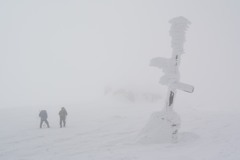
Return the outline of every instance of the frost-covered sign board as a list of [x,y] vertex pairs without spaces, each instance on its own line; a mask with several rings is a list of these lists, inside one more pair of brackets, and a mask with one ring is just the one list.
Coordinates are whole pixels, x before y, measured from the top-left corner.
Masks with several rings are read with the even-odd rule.
[[184,48],[183,50],[185,39],[185,33],[190,23],[186,18],[182,17],[177,17],[169,21],[171,24],[170,35],[172,38],[171,46],[172,48],[172,57],[168,59],[166,58],[158,57],[151,60],[150,65],[162,69],[165,74],[160,80],[160,84],[167,85],[169,89],[168,94],[168,98],[166,102],[166,106],[168,109],[173,107],[174,98],[177,89],[185,91],[191,93],[193,92],[194,88],[193,86],[180,82],[179,83],[180,78],[179,67],[181,60],[181,56],[184,52]]
[[177,17],[169,21],[171,24],[170,35],[172,38],[172,57],[168,59],[169,58],[164,58],[160,57],[152,59],[150,65],[162,69],[165,74],[160,80],[160,83],[168,86],[168,94],[165,108],[161,111],[157,111],[152,114],[148,122],[142,131],[140,135],[140,142],[147,143],[160,143],[177,142],[177,137],[181,122],[180,117],[173,109],[174,99],[177,90],[182,90],[191,93],[193,92],[194,88],[193,86],[180,82],[180,78],[179,67],[181,60],[181,56],[184,52],[183,47],[185,40],[185,33],[190,23],[186,18],[182,17]]

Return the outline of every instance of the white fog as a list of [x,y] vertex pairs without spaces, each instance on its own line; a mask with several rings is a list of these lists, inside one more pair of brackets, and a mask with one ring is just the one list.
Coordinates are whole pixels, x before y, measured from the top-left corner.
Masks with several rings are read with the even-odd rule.
[[[239,44],[240,30],[240,2],[236,0],[171,0],[167,1],[159,0],[104,0],[100,1],[94,0],[68,0],[46,0],[40,1],[22,0],[0,0],[0,124],[2,128],[0,134],[0,159],[6,160],[21,159],[66,159],[142,160],[155,159],[178,160],[214,160],[236,160],[240,158],[240,152],[235,149],[239,147],[240,137],[240,129],[238,124],[240,111],[239,107],[240,101],[239,72],[240,48]],[[188,93],[181,91],[177,92],[173,109],[181,118],[178,142],[172,143],[158,143],[142,144],[138,139],[150,118],[152,114],[163,109],[167,95],[167,87],[159,83],[163,71],[150,65],[151,59],[157,57],[170,58],[172,54],[169,19],[180,16],[187,18],[191,23],[186,32],[186,39],[179,69],[181,82],[194,85],[194,93]],[[41,109],[47,110],[50,128],[39,128],[40,119],[38,115]],[[64,106],[68,112],[66,123],[66,128],[60,128],[58,112]]]

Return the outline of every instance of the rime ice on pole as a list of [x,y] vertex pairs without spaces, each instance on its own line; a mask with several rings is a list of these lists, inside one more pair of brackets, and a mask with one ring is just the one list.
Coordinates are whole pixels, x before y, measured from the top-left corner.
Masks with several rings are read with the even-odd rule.
[[158,57],[151,60],[150,65],[162,69],[165,75],[160,78],[160,83],[168,86],[168,94],[164,111],[155,112],[151,115],[150,119],[147,124],[143,130],[141,134],[140,141],[144,143],[164,143],[173,141],[176,142],[177,138],[178,131],[180,127],[180,118],[177,113],[173,110],[174,98],[176,94],[176,90],[179,89],[191,93],[193,92],[194,88],[193,86],[180,82],[179,83],[180,78],[179,67],[181,60],[181,56],[184,52],[185,33],[190,23],[186,18],[182,17],[177,17],[170,20],[169,22],[171,25],[170,31],[169,33],[172,38],[171,44],[172,50],[172,58],[166,58]]
[[190,23],[186,18],[182,17],[178,17],[170,20],[169,23],[172,24],[169,33],[172,38],[171,44],[172,50],[172,56],[170,59],[159,57],[152,59],[150,63],[151,66],[154,66],[159,68],[162,69],[165,74],[160,80],[160,83],[169,87],[168,95],[169,95],[167,100],[166,103],[166,109],[172,109],[173,107],[174,97],[176,93],[176,89],[179,89],[187,92],[192,93],[194,89],[193,86],[179,82],[180,78],[179,67],[181,60],[181,56],[184,52],[185,33]]

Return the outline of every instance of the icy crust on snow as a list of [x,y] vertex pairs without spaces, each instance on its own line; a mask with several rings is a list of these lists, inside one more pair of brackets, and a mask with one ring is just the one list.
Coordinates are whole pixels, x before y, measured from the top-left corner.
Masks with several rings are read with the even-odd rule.
[[239,149],[240,147],[240,111],[230,106],[223,111],[217,106],[195,106],[182,102],[185,105],[178,107],[178,112],[181,116],[182,125],[178,137],[178,143],[170,143],[148,144],[136,143],[136,139],[147,121],[151,114],[159,109],[159,104],[142,105],[138,104],[98,103],[84,104],[66,107],[69,113],[66,128],[59,128],[59,118],[57,112],[60,107],[55,107],[47,108],[49,118],[50,128],[39,129],[39,124],[38,109],[33,107],[25,108],[0,109],[0,124],[1,128],[0,137],[0,160],[240,160],[240,154]]
[[147,124],[143,130],[142,131],[139,138],[139,142],[146,144],[159,143],[163,143],[176,142],[177,140],[177,134],[180,127],[180,118],[178,114],[175,111],[171,110],[166,110],[162,111],[154,112],[151,116]]

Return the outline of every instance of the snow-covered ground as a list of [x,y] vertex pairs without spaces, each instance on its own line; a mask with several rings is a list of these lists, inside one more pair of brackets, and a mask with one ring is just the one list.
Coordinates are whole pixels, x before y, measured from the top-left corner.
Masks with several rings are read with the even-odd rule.
[[41,108],[5,108],[0,109],[0,124],[1,128],[0,137],[0,159],[3,160],[90,160],[184,160],[240,160],[240,125],[238,124],[240,120],[240,113],[236,111],[226,110],[212,110],[190,105],[180,106],[174,108],[181,117],[181,127],[177,143],[153,144],[143,144],[138,141],[139,134],[142,130],[153,112],[161,110],[160,103],[156,104],[145,104],[131,103],[127,104],[111,103],[87,103],[77,106],[65,106],[69,114],[67,121],[67,127],[60,129],[58,123],[58,112],[61,106],[55,107],[46,107],[41,109],[48,109],[50,128],[39,129],[39,120],[38,113]]

